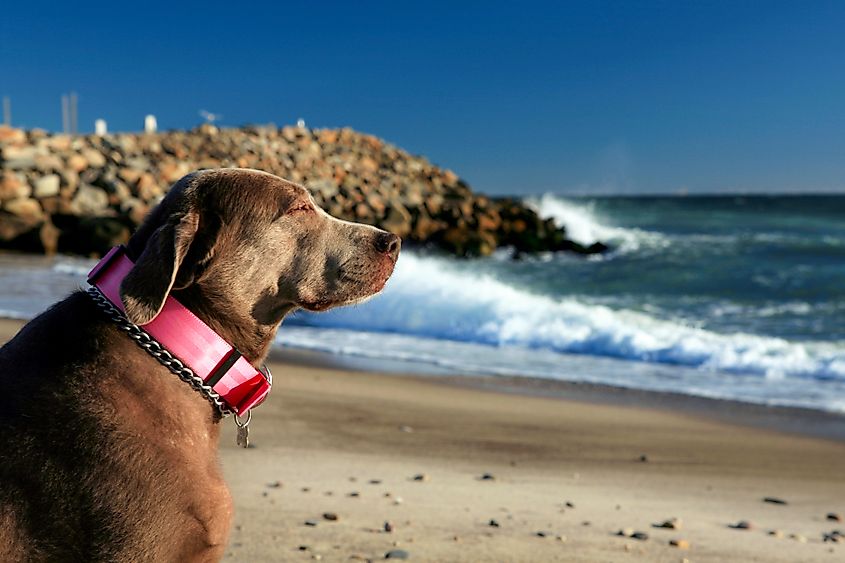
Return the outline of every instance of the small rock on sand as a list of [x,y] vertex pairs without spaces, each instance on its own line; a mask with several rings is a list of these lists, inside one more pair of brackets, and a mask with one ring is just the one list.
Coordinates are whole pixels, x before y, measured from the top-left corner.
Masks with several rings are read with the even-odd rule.
[[360,495],[360,493],[356,491],[353,491],[347,494],[348,497],[353,497],[353,498],[361,496]]
[[571,501],[566,501],[565,504],[566,507],[569,508],[575,508],[575,507],[574,503],[570,502]]
[[774,497],[765,497],[763,500],[764,504],[765,503],[780,505],[788,505],[787,501],[784,500],[780,498]]
[[555,535],[550,532],[541,530],[541,531],[534,532],[536,536],[539,537],[543,538]]
[[634,532],[635,531],[631,528],[624,528],[619,530],[616,534],[617,536],[626,537],[630,537]]
[[377,485],[382,483],[382,480],[380,479],[371,479],[370,481],[369,479],[369,484],[373,485]]
[[479,480],[485,480],[489,481],[497,479],[496,478],[493,474],[485,472],[479,478]]
[[768,535],[779,539],[780,539],[784,537],[784,535],[783,531],[776,529],[768,531]]
[[392,533],[395,529],[393,524],[389,521],[385,521],[383,525],[383,530],[387,533]]
[[750,530],[754,527],[750,521],[742,520],[734,524],[730,524],[729,527],[733,529],[742,530]]
[[838,530],[834,530],[829,533],[822,533],[823,542],[828,543],[845,543],[845,534]]
[[492,527],[496,527],[496,528],[500,527],[500,523],[496,520],[495,519],[491,519],[488,523],[489,526]]
[[646,454],[642,454],[639,459],[639,461],[645,463],[649,461],[649,459],[647,455]]
[[673,517],[662,522],[653,524],[653,527],[658,528],[670,529],[677,530],[681,529],[682,525],[682,521],[678,518]]
[[430,477],[426,474],[425,473],[421,473],[413,476],[412,480],[414,481],[425,482],[429,481]]
[[409,552],[400,549],[391,550],[386,552],[384,558],[387,559],[402,559],[404,560],[409,558],[410,556]]
[[690,544],[688,540],[684,539],[674,539],[669,541],[669,545],[677,548],[683,550],[687,550],[690,548]]
[[826,520],[830,521],[841,522],[843,521],[843,518],[841,514],[831,512],[826,515]]
[[306,520],[304,523],[305,526],[314,527],[316,527],[318,524],[316,520]]
[[629,536],[630,538],[639,540],[643,541],[648,540],[649,537],[647,533],[637,531],[639,532],[635,532]]
[[326,520],[331,521],[337,521],[339,520],[339,516],[335,513],[331,512],[327,512],[323,514],[323,518]]
[[807,538],[804,536],[800,534],[791,534],[790,533],[789,538],[794,540],[800,543],[807,543]]
[[275,481],[267,484],[268,489],[269,488],[281,488],[284,484],[280,481]]

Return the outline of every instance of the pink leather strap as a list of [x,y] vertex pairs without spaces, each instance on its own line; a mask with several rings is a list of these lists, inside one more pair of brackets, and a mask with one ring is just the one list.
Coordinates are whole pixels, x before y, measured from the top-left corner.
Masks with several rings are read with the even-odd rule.
[[[255,406],[261,403],[270,391],[271,385],[267,378],[234,348],[172,296],[168,296],[161,312],[154,320],[141,327],[171,353],[178,358],[218,394],[235,413],[242,415]],[[126,256],[125,247],[119,246],[111,249],[106,255],[89,273],[88,282],[97,287],[119,310],[124,311],[124,306],[120,297],[120,284],[135,264]]]

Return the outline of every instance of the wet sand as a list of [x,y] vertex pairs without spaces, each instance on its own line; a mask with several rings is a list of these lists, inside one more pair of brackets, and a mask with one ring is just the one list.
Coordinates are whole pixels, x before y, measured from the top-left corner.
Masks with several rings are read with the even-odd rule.
[[[414,561],[837,561],[845,554],[845,543],[824,542],[822,535],[845,525],[825,518],[829,512],[845,515],[845,442],[799,433],[842,418],[775,410],[768,425],[764,407],[748,408],[749,416],[720,414],[721,410],[743,411],[743,405],[706,402],[697,409],[682,401],[664,400],[656,404],[630,397],[592,395],[504,392],[433,376],[400,376],[344,370],[331,362],[311,361],[298,354],[276,354],[271,360],[276,385],[268,401],[255,411],[250,435],[255,448],[237,449],[233,421],[224,421],[221,461],[235,500],[236,514],[226,561],[379,560],[392,550],[403,550]],[[678,531],[651,526],[672,517],[682,520]],[[1,321],[0,336],[7,338],[21,323]],[[616,536],[619,529],[647,534],[647,540]],[[751,521],[750,531],[729,528],[741,520]],[[670,541],[689,541],[688,550],[670,546]],[[787,501],[785,505],[763,501],[766,496]],[[707,403],[717,415],[708,415]]]

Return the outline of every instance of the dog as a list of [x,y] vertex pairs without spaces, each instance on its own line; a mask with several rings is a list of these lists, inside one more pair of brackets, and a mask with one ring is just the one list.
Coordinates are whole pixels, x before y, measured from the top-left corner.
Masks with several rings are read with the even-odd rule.
[[[0,352],[0,561],[177,562],[221,560],[226,545],[233,511],[231,497],[220,471],[217,452],[221,413],[212,403],[135,342],[87,292],[75,292],[27,324]],[[369,226],[338,220],[320,209],[304,187],[263,172],[243,168],[195,172],[178,181],[130,239],[124,253],[134,264],[119,284],[119,305],[128,321],[142,328],[161,316],[170,295],[250,362],[249,370],[262,364],[284,317],[296,309],[319,311],[359,302],[381,291],[394,269],[401,243],[397,236]]]

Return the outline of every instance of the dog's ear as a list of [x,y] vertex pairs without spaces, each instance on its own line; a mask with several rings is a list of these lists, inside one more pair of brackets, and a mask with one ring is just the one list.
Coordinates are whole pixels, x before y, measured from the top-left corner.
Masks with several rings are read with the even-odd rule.
[[160,313],[167,297],[174,285],[176,277],[196,235],[199,227],[199,213],[195,210],[189,210],[185,212],[172,214],[165,223],[153,232],[134,266],[123,280],[120,289],[120,294],[127,318],[136,325],[143,325],[149,323]]

